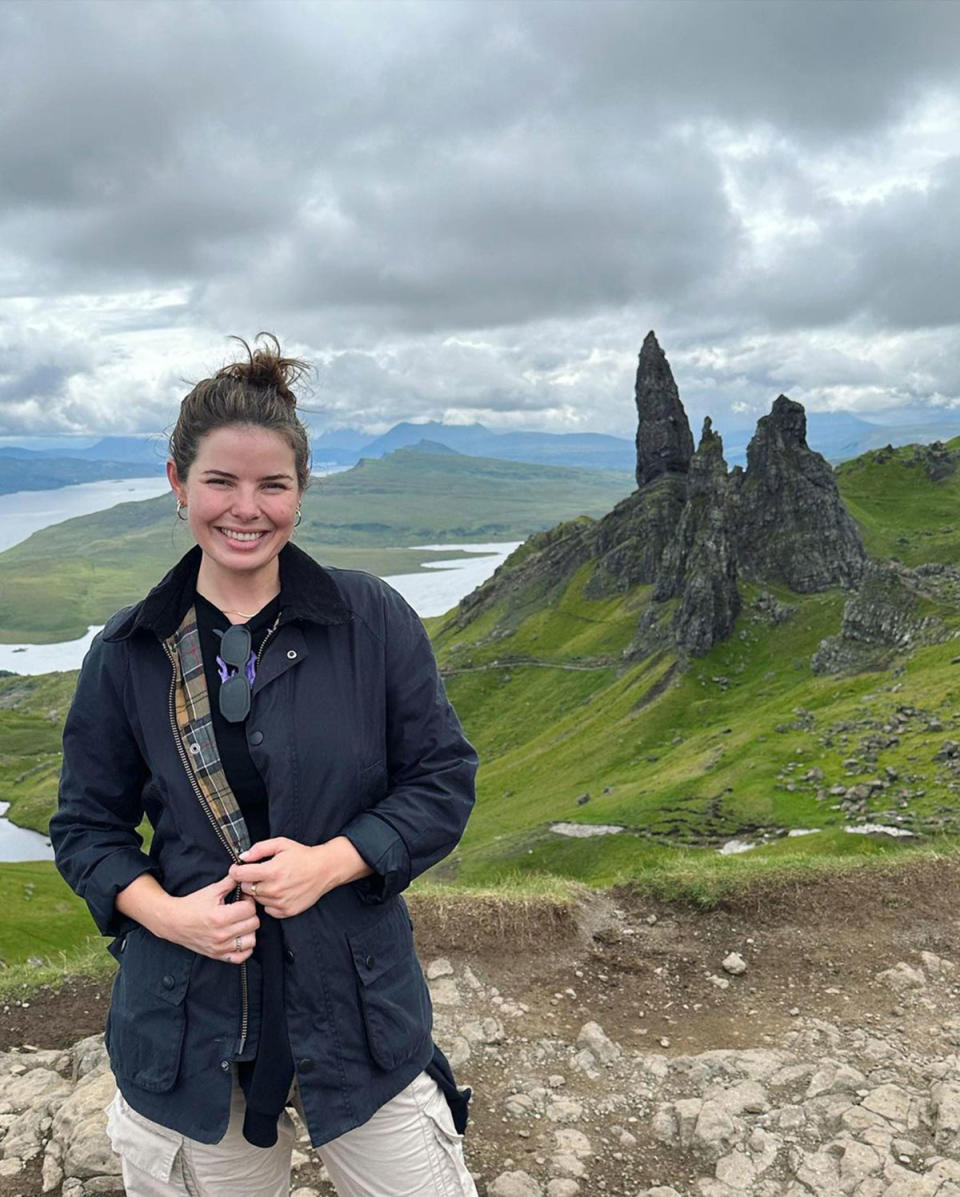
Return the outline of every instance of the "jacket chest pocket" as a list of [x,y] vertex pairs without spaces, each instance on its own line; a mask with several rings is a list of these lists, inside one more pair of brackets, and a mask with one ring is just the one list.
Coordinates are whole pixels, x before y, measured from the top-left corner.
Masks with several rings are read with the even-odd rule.
[[432,1016],[429,992],[414,950],[411,929],[405,909],[397,902],[390,911],[369,929],[347,936],[358,981],[359,999],[370,1053],[377,1064],[386,1071],[392,1069],[415,1054],[431,1032]]
[[179,1073],[186,1018],[184,1004],[195,954],[186,949],[152,935],[141,926],[126,935],[119,957],[121,964],[115,980],[106,1031],[106,1045],[115,1074],[150,1092],[165,1092],[174,1087]]

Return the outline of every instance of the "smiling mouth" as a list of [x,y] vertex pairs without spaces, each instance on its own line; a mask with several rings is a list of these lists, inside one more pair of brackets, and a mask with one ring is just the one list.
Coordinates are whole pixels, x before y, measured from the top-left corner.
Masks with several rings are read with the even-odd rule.
[[223,534],[226,538],[241,543],[249,543],[257,541],[268,534],[266,530],[246,532],[242,532],[222,527],[218,527],[218,531]]

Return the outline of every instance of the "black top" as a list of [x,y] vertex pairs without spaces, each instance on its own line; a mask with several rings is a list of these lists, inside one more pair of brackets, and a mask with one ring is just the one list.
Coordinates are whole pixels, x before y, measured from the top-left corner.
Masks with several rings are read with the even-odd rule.
[[[283,940],[280,923],[258,906],[259,927],[253,957],[260,964],[262,980],[259,1035],[256,1059],[238,1064],[240,1081],[246,1097],[246,1112],[243,1131],[245,1139],[258,1147],[270,1147],[277,1141],[277,1120],[283,1110],[294,1072],[285,1016]],[[270,837],[269,798],[264,782],[252,759],[247,742],[245,721],[231,723],[220,714],[218,697],[223,665],[217,659],[221,635],[231,625],[226,615],[198,593],[194,601],[214,732],[224,772],[246,821],[252,844]],[[245,623],[251,635],[251,652],[258,654],[271,627],[275,625],[283,603],[280,594]]]

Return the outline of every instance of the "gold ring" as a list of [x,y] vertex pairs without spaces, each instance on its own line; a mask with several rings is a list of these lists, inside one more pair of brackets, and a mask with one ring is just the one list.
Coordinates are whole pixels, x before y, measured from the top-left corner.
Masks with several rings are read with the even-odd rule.
[[243,951],[242,942],[240,936],[236,936],[235,939],[236,951],[239,953]]
[[257,891],[258,883],[254,882],[251,886],[250,892],[252,896],[256,899],[257,895]]

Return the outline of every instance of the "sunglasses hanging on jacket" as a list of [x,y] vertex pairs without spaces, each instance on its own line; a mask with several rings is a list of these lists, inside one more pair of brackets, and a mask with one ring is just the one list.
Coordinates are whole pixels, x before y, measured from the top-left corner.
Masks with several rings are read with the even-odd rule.
[[217,657],[217,665],[220,673],[221,685],[219,692],[219,710],[224,719],[232,723],[242,722],[247,716],[251,705],[251,690],[256,674],[256,655],[251,649],[251,635],[245,624],[234,624],[221,634],[220,652]]

